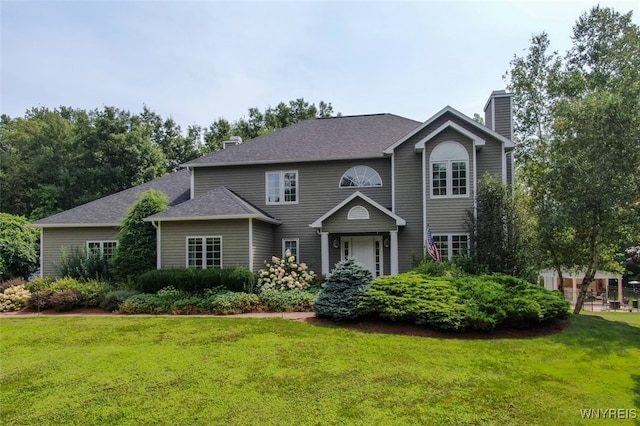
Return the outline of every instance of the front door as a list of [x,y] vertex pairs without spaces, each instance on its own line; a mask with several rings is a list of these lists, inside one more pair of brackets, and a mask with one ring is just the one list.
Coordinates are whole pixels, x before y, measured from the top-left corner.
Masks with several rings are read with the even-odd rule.
[[383,261],[382,238],[379,236],[352,236],[350,237],[342,237],[342,259],[349,257],[355,258],[360,263],[364,265],[372,274],[375,278],[383,274]]

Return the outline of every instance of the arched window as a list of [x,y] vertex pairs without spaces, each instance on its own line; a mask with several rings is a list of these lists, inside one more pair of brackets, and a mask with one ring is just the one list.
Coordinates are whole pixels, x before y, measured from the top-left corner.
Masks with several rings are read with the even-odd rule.
[[431,180],[431,197],[464,197],[468,196],[468,182],[469,156],[467,151],[461,143],[450,141],[439,143],[434,149],[430,156]]
[[364,165],[360,165],[351,168],[344,173],[340,181],[340,187],[382,187],[382,181],[378,173],[372,168]]

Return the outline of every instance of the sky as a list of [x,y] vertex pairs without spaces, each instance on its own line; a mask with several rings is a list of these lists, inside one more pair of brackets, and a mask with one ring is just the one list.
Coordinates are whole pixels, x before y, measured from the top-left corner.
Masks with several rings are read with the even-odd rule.
[[[183,129],[192,124],[207,126],[220,117],[233,121],[245,116],[250,107],[265,108],[302,97],[310,103],[331,102],[335,111],[345,115],[392,113],[423,122],[448,104],[469,116],[481,112],[491,92],[505,88],[504,76],[514,55],[525,55],[533,33],[548,32],[552,49],[563,53],[570,47],[572,27],[579,16],[598,3],[585,1],[278,1],[24,1],[0,0],[0,113],[19,118],[30,108],[66,106],[90,110],[110,105],[139,114],[145,105],[165,118],[172,117]],[[599,1],[623,13],[634,10],[634,22],[638,23],[640,0]]]

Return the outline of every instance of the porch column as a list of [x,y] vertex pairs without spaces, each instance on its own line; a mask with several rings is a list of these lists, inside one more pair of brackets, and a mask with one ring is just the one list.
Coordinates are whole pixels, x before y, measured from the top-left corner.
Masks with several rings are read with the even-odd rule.
[[[621,304],[622,304],[623,298],[623,292],[622,279],[620,278],[617,279],[618,283],[618,299],[620,303]],[[608,283],[608,278],[607,281]]]
[[395,275],[399,273],[398,256],[398,230],[394,231],[390,231],[390,274]]
[[329,272],[329,232],[320,232],[321,240],[321,270],[322,274],[326,276]]
[[577,302],[577,290],[576,279],[574,278],[572,278],[572,299],[574,306]]

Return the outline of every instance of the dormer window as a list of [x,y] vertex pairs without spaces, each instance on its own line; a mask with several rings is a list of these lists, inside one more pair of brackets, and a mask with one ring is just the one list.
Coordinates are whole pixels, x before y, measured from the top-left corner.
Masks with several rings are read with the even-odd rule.
[[458,142],[449,141],[438,144],[433,150],[430,157],[431,183],[431,198],[458,197],[468,197],[468,180],[469,158],[467,150]]
[[378,173],[372,168],[368,166],[360,165],[351,168],[345,172],[341,178],[339,186],[342,187],[382,187],[382,181]]

